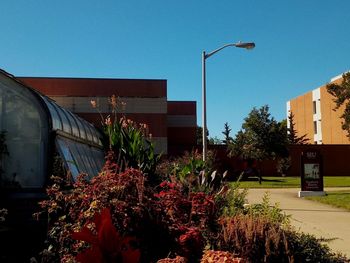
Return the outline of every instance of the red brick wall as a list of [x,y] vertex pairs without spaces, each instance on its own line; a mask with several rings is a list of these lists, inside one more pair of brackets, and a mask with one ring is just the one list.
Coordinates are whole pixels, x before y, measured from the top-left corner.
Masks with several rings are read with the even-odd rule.
[[90,97],[97,96],[109,96],[114,95],[122,97],[167,97],[167,84],[166,80],[148,80],[126,79],[104,79],[82,78],[54,78],[20,77],[16,77],[21,81],[48,96],[85,96]]
[[292,161],[292,165],[287,175],[290,176],[300,176],[301,166],[301,152],[309,149],[318,150],[322,156],[323,164],[323,176],[350,176],[350,164],[349,160],[350,152],[350,145],[295,145],[290,147],[290,153]]
[[185,102],[179,101],[168,101],[167,105],[168,123],[167,129],[168,141],[168,151],[170,155],[177,155],[182,153],[185,151],[191,151],[196,145],[196,131],[197,127],[196,112],[196,101],[189,101]]

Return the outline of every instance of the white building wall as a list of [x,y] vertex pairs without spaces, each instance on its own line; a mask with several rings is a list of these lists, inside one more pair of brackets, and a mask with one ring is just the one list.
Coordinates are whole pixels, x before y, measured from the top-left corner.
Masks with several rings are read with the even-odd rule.
[[314,134],[314,142],[317,144],[322,144],[322,127],[321,123],[322,119],[321,112],[321,97],[320,88],[318,88],[312,91],[312,97],[313,103],[316,102],[316,113],[313,114],[313,121],[316,122],[317,128],[317,133]]
[[286,109],[287,123],[287,127],[289,130],[290,126],[290,123],[289,118],[291,111],[290,101],[287,101],[286,105]]

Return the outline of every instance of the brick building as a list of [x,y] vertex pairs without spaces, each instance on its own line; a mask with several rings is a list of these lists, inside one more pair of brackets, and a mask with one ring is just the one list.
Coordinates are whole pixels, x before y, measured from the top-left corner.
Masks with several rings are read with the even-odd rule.
[[[327,92],[326,84],[288,101],[287,104],[287,117],[292,112],[294,115],[295,128],[299,136],[306,134],[311,143],[320,144],[349,144],[350,142],[346,132],[341,127],[341,116],[344,110],[344,106],[335,111],[334,109],[336,105],[333,101],[333,96]],[[330,82],[339,83],[342,81],[342,74],[331,79]]]
[[98,126],[101,124],[101,116],[95,109],[91,107],[90,100],[96,100],[98,105],[99,111],[105,116],[111,113],[111,108],[107,100],[113,95],[117,96],[126,104],[125,108],[119,112],[135,122],[146,123],[149,127],[149,131],[155,144],[156,152],[166,154],[176,154],[186,150],[191,150],[196,144],[196,101],[167,101],[167,84],[166,80],[107,79],[83,78],[56,78],[34,77],[16,77],[22,82],[54,100],[59,105],[75,113],[86,120],[93,123]]

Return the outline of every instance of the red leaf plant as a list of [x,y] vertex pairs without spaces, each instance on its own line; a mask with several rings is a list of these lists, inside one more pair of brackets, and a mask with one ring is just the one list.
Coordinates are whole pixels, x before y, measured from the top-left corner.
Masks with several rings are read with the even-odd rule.
[[137,239],[127,236],[123,237],[119,234],[112,222],[111,214],[109,209],[105,207],[100,214],[95,214],[94,221],[96,231],[92,231],[86,224],[80,232],[74,232],[72,235],[72,239],[84,241],[90,244],[90,247],[76,256],[76,261],[84,263],[108,263],[112,262],[131,263],[139,263],[141,252],[129,245]]

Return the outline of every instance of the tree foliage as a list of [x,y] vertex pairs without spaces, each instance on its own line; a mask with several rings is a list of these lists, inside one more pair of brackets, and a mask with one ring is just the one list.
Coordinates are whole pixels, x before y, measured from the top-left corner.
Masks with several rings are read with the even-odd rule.
[[276,121],[270,114],[268,104],[258,109],[254,107],[253,109],[245,119],[241,129],[237,134],[230,145],[230,154],[233,155],[240,156],[246,159],[255,159],[259,160],[266,159],[273,159],[276,157],[284,157],[288,155],[287,147],[287,127],[285,123]]
[[307,144],[309,143],[309,139],[307,138],[307,134],[301,135],[303,136],[298,136],[296,129],[295,130],[294,114],[291,112],[289,116],[288,115],[289,125],[287,136],[287,139],[289,144],[297,144],[302,145]]
[[208,144],[213,145],[218,145],[222,144],[222,140],[220,139],[216,136],[214,137],[210,137],[208,143]]
[[[203,128],[201,126],[197,126],[196,131],[196,139],[197,145],[202,145],[203,143]],[[208,139],[209,133],[208,129],[207,128],[206,131],[206,135]],[[208,140],[207,138],[207,142],[208,144]]]
[[226,145],[228,145],[231,141],[232,143],[233,138],[230,135],[231,130],[232,130],[228,124],[227,121],[224,125],[224,131],[221,133],[225,136],[224,137],[223,143]]
[[342,105],[346,105],[343,114],[341,115],[342,121],[342,129],[348,132],[347,136],[350,138],[350,72],[349,72],[342,74],[342,80],[341,84],[331,83],[327,85],[327,90],[331,95],[335,97],[333,101],[337,104],[334,110],[335,110],[339,109]]

